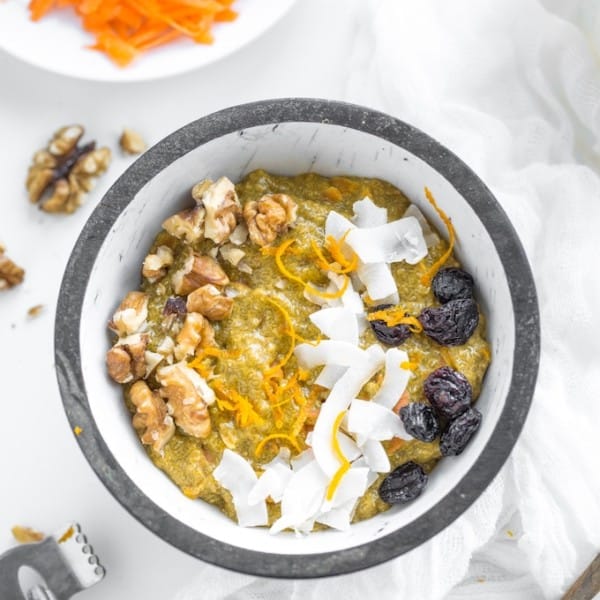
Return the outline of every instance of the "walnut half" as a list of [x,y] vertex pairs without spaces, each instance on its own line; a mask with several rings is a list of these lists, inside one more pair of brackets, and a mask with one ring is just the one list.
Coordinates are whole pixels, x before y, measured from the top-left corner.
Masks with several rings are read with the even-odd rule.
[[270,194],[264,196],[257,201],[250,201],[244,206],[243,215],[248,228],[250,239],[259,246],[264,246],[273,242],[279,234],[284,232],[296,219],[297,205],[290,197],[284,194]]
[[206,347],[214,344],[214,332],[211,325],[203,315],[193,312],[187,314],[183,327],[176,338],[177,344],[174,350],[174,355],[177,360],[182,360],[194,354],[194,353],[199,346]]
[[187,366],[185,362],[180,362],[170,366],[159,368],[156,374],[157,379],[161,386],[159,392],[162,397],[166,399],[169,412],[173,417],[176,425],[189,435],[200,438],[206,438],[211,433],[211,421],[207,406],[213,403],[215,399],[214,393],[204,380],[192,369]]
[[145,382],[139,381],[132,385],[129,393],[131,402],[136,408],[136,412],[133,418],[132,422],[143,444],[151,446],[156,451],[161,453],[164,447],[174,434],[175,428],[172,417],[168,413],[166,404],[157,392],[153,392]]

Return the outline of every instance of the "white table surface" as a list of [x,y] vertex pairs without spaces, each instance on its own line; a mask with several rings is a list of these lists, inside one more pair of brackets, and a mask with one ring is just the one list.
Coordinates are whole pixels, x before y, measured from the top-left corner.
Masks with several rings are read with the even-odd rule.
[[[260,99],[290,96],[342,98],[349,67],[346,58],[351,46],[355,17],[348,0],[302,0],[272,30],[239,52],[205,69],[158,82],[113,85],[71,80],[39,70],[0,53],[0,241],[7,247],[7,254],[27,270],[24,284],[0,295],[0,371],[2,378],[0,429],[0,551],[12,545],[11,526],[22,523],[50,533],[72,520],[79,521],[108,572],[104,581],[81,596],[87,599],[164,599],[194,575],[197,561],[160,540],[131,517],[100,483],[80,452],[63,412],[53,366],[53,333],[55,305],[63,270],[78,233],[107,188],[133,160],[120,154],[117,141],[124,125],[140,131],[151,145],[189,122],[223,107]],[[30,157],[60,125],[78,122],[86,125],[86,137],[115,149],[113,163],[81,209],[71,216],[45,214],[27,201],[24,182]],[[27,310],[38,303],[46,307],[36,319],[27,318]]]
[[[151,145],[186,123],[224,107],[265,98],[301,96],[362,101],[370,95],[349,85],[356,56],[353,52],[360,0],[300,0],[287,16],[271,30],[239,52],[205,69],[158,82],[110,85],[73,80],[43,72],[0,52],[0,242],[6,246],[8,255],[27,270],[25,284],[0,295],[0,405],[3,409],[0,419],[0,552],[14,544],[9,529],[16,524],[28,525],[45,532],[54,532],[70,521],[79,521],[108,572],[104,581],[81,596],[86,599],[166,599],[198,574],[200,563],[157,538],[131,517],[101,484],[81,454],[63,411],[53,368],[53,333],[55,305],[62,273],[72,247],[86,219],[109,186],[133,160],[119,153],[117,141],[124,125],[140,131]],[[114,162],[78,212],[71,216],[44,214],[27,201],[24,182],[30,158],[59,126],[79,122],[87,127],[86,137],[114,149]],[[46,306],[40,316],[31,320],[26,311],[38,303]]]

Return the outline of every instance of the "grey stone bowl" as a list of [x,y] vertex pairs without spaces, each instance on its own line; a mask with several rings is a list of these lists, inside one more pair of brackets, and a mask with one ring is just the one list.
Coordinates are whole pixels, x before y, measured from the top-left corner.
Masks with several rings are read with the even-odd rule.
[[[539,318],[533,279],[524,253],[512,225],[486,186],[463,162],[433,139],[400,120],[360,106],[324,100],[282,98],[229,108],[200,119],[175,132],[142,155],[113,185],[85,225],[68,263],[59,296],[55,335],[56,369],[64,407],[71,425],[81,427],[84,433],[76,438],[88,461],[106,487],[133,516],[167,542],[209,563],[251,574],[276,577],[303,578],[342,574],[369,567],[403,554],[435,535],[459,516],[474,502],[502,467],[520,433],[530,405],[538,368],[539,348]],[[163,219],[188,203],[190,186],[202,178],[226,175],[235,181],[257,167],[285,175],[313,171],[329,175],[348,174],[383,178],[398,186],[442,232],[445,228],[424,198],[424,185],[432,190],[442,208],[451,216],[458,235],[457,255],[477,281],[477,296],[485,314],[493,358],[477,405],[483,414],[482,427],[462,456],[444,459],[433,472],[426,492],[416,501],[352,526],[348,532],[321,531],[300,539],[287,533],[272,536],[263,528],[240,528],[204,502],[188,500],[148,459],[137,439],[119,389],[105,374],[104,355],[110,344],[105,324],[125,293],[138,287],[141,262]]]

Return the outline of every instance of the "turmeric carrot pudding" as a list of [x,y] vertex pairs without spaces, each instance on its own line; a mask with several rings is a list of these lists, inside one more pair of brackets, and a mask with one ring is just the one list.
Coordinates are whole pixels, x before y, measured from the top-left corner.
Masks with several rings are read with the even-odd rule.
[[292,177],[274,176],[258,169],[236,184],[225,178],[201,181],[191,191],[190,207],[166,219],[143,263],[140,290],[128,292],[108,324],[118,338],[107,354],[108,374],[122,386],[134,427],[152,462],[166,473],[188,498],[213,504],[241,526],[267,526],[273,534],[286,530],[302,534],[326,527],[345,530],[353,523],[414,499],[424,492],[433,468],[441,457],[459,455],[476,433],[483,415],[474,407],[490,357],[484,319],[473,293],[476,282],[460,266],[453,253],[456,231],[428,188],[423,193],[448,229],[441,235],[396,187],[382,180],[305,174]]

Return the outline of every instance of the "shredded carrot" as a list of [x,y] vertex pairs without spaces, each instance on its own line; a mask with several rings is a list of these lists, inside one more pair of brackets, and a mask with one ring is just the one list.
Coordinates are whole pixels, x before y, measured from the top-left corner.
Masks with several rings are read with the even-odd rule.
[[399,449],[406,444],[406,440],[403,439],[398,437],[393,437],[390,441],[387,447],[387,451],[389,455],[395,452]]
[[230,8],[233,0],[29,0],[30,18],[36,22],[52,11],[70,6],[81,19],[83,28],[96,36],[95,43],[91,48],[103,52],[119,66],[125,67],[140,54],[152,48],[166,44],[181,37],[187,37],[197,43],[209,44],[213,42],[211,30],[215,23],[235,20],[237,13]]
[[399,414],[401,408],[407,405],[410,401],[410,396],[408,390],[405,390],[397,402],[391,410],[397,414]]
[[332,500],[336,490],[343,477],[350,468],[350,463],[341,450],[337,436],[341,422],[345,414],[345,411],[341,411],[335,419],[332,432],[332,446],[334,453],[341,464],[340,468],[336,471],[327,488],[326,497],[327,500]]
[[266,444],[270,441],[276,439],[281,439],[288,442],[297,452],[301,451],[300,447],[296,439],[289,435],[284,433],[274,433],[263,438],[256,447],[255,452],[256,457],[260,456]]
[[427,199],[431,204],[447,228],[449,237],[448,248],[444,254],[434,263],[431,266],[421,277],[421,283],[426,286],[430,286],[432,279],[441,266],[442,267],[451,255],[452,253],[456,238],[456,234],[454,228],[450,219],[447,215],[437,204],[430,190],[425,186],[425,194]]

